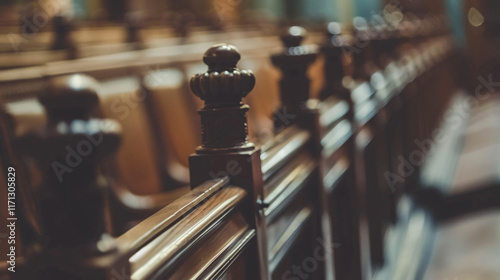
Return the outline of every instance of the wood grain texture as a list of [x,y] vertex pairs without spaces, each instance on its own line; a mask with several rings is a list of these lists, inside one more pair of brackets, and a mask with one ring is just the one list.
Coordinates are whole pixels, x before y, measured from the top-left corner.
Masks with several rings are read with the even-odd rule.
[[[295,196],[301,189],[309,187],[307,183],[310,178],[316,169],[317,165],[310,155],[304,152],[300,154],[286,165],[265,184],[264,189],[265,196],[264,199],[264,203],[270,205],[265,209],[264,213],[268,219],[272,219],[288,202],[295,199]],[[310,188],[308,191],[311,192]]]
[[188,214],[179,222],[169,228],[156,239],[149,243],[130,258],[133,279],[145,279],[156,270],[167,264],[180,252],[186,248],[193,246],[196,238],[210,227],[218,219],[228,211],[236,206],[245,196],[246,192],[239,188],[233,188],[229,187],[223,189],[214,195],[192,212]]
[[186,257],[179,265],[175,267],[175,271],[168,279],[212,279],[226,272],[230,273],[234,269],[233,273],[238,273],[239,277],[249,279],[254,272],[245,270],[245,266],[239,269],[233,266],[233,262],[237,262],[239,258],[251,262],[245,255],[241,256],[245,248],[255,235],[255,231],[249,229],[246,223],[240,213],[237,212],[226,219],[229,219],[211,233],[204,239],[208,242],[203,242],[199,248],[192,252],[186,255]]
[[263,177],[265,181],[275,172],[284,165],[299,152],[305,148],[307,143],[310,138],[310,134],[306,131],[300,129],[295,126],[290,126],[290,127],[282,131],[262,147],[264,149],[261,155]]
[[130,250],[135,250],[142,246],[157,235],[162,232],[178,219],[188,212],[192,210],[203,201],[225,186],[229,182],[227,178],[216,180],[201,185],[181,197],[139,224],[118,238],[117,241]]

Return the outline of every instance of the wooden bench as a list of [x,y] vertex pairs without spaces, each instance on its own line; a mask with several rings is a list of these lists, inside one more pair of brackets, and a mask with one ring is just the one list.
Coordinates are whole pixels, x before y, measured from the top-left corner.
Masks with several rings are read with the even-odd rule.
[[[396,275],[403,275],[408,267],[415,273],[423,271],[418,261],[411,265],[398,263],[398,259],[423,245],[417,256],[424,256],[424,245],[433,238],[431,218],[408,198],[407,192],[418,187],[410,180],[392,186],[385,176],[386,171],[397,172],[399,155],[410,156],[415,145],[412,140],[430,133],[434,119],[441,112],[432,102],[447,99],[438,83],[429,83],[440,70],[449,68],[448,53],[435,51],[443,47],[449,48],[448,37],[438,34],[421,38],[416,45],[425,55],[419,55],[402,37],[397,44],[384,37],[368,37],[372,43],[354,55],[355,71],[353,78],[343,78],[342,51],[365,38],[366,26],[359,25],[353,40],[332,25],[326,43],[320,47],[301,44],[306,33],[301,27],[291,27],[282,37],[284,48],[272,55],[271,61],[282,73],[279,92],[280,106],[274,110],[274,132],[266,139],[256,137],[253,145],[249,140],[249,127],[258,136],[263,113],[271,111],[265,87],[259,87],[259,98],[247,100],[259,110],[247,123],[246,114],[249,109],[241,100],[254,88],[255,78],[251,72],[236,68],[240,55],[233,46],[222,44],[211,47],[203,56],[209,71],[194,76],[190,83],[192,91],[205,102],[200,114],[202,135],[199,143],[194,138],[199,129],[194,109],[199,103],[179,94],[186,92],[185,74],[199,68],[191,58],[184,58],[185,65],[168,54],[159,62],[162,68],[136,77],[134,71],[154,61],[154,54],[144,61],[136,62],[138,52],[97,62],[91,59],[75,63],[75,70],[98,76],[101,92],[95,88],[96,81],[85,75],[68,75],[67,65],[53,65],[35,71],[50,73],[46,93],[39,97],[48,116],[48,123],[41,122],[20,130],[25,136],[16,141],[28,157],[38,154],[42,185],[35,199],[58,202],[46,204],[62,207],[61,217],[69,226],[62,226],[53,221],[51,212],[41,212],[41,226],[45,239],[35,235],[25,247],[40,243],[42,249],[26,256],[25,264],[34,279],[49,275],[54,279],[67,279],[68,274],[89,279],[110,279],[130,276],[134,279],[181,279],[187,273],[194,278],[251,279],[283,279],[290,278],[329,279],[334,275],[339,279],[383,279],[395,267]],[[59,181],[40,166],[51,164],[51,157],[66,157],[65,147],[79,144],[85,134],[103,132],[108,145],[96,147],[104,158],[83,157],[85,171],[67,173],[68,180]],[[148,94],[143,103],[120,123],[101,119],[106,116],[120,119],[122,112],[113,111],[111,105],[116,98],[138,94],[137,87]],[[142,194],[132,193],[115,172],[128,163],[128,173],[143,167],[150,189]],[[313,99],[308,71],[321,50],[324,68],[321,100]],[[141,146],[150,154],[131,162],[128,157],[107,158],[123,139],[124,152],[134,155],[134,146]],[[391,43],[401,47],[401,54],[390,54],[375,47],[386,59],[376,62],[367,54],[374,45]],[[176,128],[175,117],[182,117],[182,127],[190,127],[179,139],[172,136]],[[188,163],[182,163],[182,150],[200,144]],[[131,187],[141,191],[141,177],[125,180]],[[117,73],[110,73],[103,64],[122,60],[122,67],[113,66]],[[144,220],[123,233],[123,226],[136,219]],[[59,191],[71,198],[76,204],[61,203]],[[88,210],[77,206],[88,200],[96,205]],[[105,234],[104,225],[113,225],[114,237]],[[95,230],[87,235],[75,229],[86,226]],[[164,73],[170,73],[172,79],[154,83]],[[43,154],[32,143],[46,143]],[[276,39],[268,41],[268,52],[275,47]],[[34,134],[25,134],[31,127],[39,130]],[[97,97],[101,100],[101,109],[95,109]],[[82,244],[89,244],[94,250],[83,249]],[[432,108],[431,114],[425,116],[426,108]],[[21,81],[37,80],[36,75]],[[56,145],[53,139],[59,139],[63,145]],[[36,269],[48,274],[38,276]],[[137,130],[145,139],[137,139]],[[109,200],[102,200],[104,194],[109,194]],[[418,103],[417,110],[407,110]],[[63,245],[72,249],[58,250]],[[107,216],[98,215],[104,209]],[[93,213],[94,219],[84,218]]]

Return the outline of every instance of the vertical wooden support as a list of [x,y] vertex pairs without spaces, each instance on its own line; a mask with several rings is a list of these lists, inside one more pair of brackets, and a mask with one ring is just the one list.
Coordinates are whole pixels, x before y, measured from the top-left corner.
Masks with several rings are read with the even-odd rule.
[[40,251],[36,251],[32,256],[28,256],[24,267],[20,269],[19,279],[104,279],[109,277],[108,267],[102,260],[92,264],[87,261],[94,257],[104,258],[117,250],[115,242],[106,232],[106,217],[104,212],[106,188],[106,181],[99,172],[99,162],[114,152],[118,147],[120,140],[120,125],[112,120],[90,118],[90,112],[97,104],[96,81],[85,75],[69,75],[52,78],[46,91],[38,96],[48,115],[47,126],[20,136],[15,143],[20,153],[35,160],[43,174],[43,183],[34,190],[40,217],[41,235],[39,242]]
[[[15,218],[18,237],[15,241],[15,252],[18,258],[23,255],[23,251],[28,251],[35,242],[40,233],[38,213],[35,208],[35,204],[33,195],[30,191],[26,168],[20,161],[13,149],[13,145],[12,141],[15,133],[15,122],[12,116],[7,112],[3,106],[2,100],[0,98],[0,136],[0,163],[2,183],[0,184],[2,196],[7,198],[11,196],[6,193],[14,193],[15,197],[11,200],[15,203],[15,210],[14,215],[9,215],[7,207],[0,210],[0,216],[6,219],[11,218]],[[1,249],[10,247],[8,242],[3,242]]]
[[336,22],[331,22],[327,24],[325,41],[321,47],[321,52],[324,57],[324,73],[325,77],[324,79],[325,83],[319,97],[324,100],[331,96],[335,96],[340,99],[346,101],[349,105],[349,111],[348,115],[350,120],[353,120],[353,102],[351,96],[351,91],[344,86],[343,81],[345,74],[343,62],[343,57],[351,47],[347,41],[347,38],[343,37],[343,30],[341,25]]
[[62,15],[57,15],[53,17],[54,40],[52,46],[52,50],[67,50],[67,59],[73,59],[77,58],[77,49],[75,44],[71,36],[71,32],[74,28],[74,26],[71,19],[66,16]]
[[142,38],[140,32],[143,26],[143,22],[142,13],[135,11],[137,12],[128,12],[125,16],[124,21],[126,29],[126,43],[130,44],[130,48],[133,50],[139,50],[144,48]]
[[281,37],[284,48],[282,52],[272,55],[271,58],[272,64],[281,70],[282,76],[279,83],[281,95],[281,106],[275,114],[275,127],[278,130],[284,127],[281,118],[276,115],[285,112],[297,115],[303,115],[293,119],[289,124],[296,123],[307,128],[312,123],[304,115],[311,114],[311,111],[307,104],[310,96],[310,80],[306,73],[308,68],[315,60],[317,56],[316,51],[309,46],[302,46],[301,44],[306,34],[306,30],[298,26],[289,27]]
[[242,99],[252,90],[255,84],[255,77],[251,71],[237,69],[236,64],[240,59],[240,55],[235,47],[227,44],[217,44],[206,51],[202,60],[209,66],[207,72],[193,76],[191,80],[191,88],[194,94],[205,101],[205,106],[199,110],[202,126],[202,145],[197,148],[196,153],[189,158],[191,187],[195,187],[210,179],[219,177],[228,176],[233,184],[245,189],[249,193],[248,199],[244,204],[244,213],[249,224],[256,228],[257,234],[258,252],[255,252],[255,263],[250,264],[254,270],[259,271],[260,279],[269,279],[266,231],[264,217],[262,213],[263,187],[260,154],[260,150],[248,141],[248,132],[246,114],[250,107],[242,103]]
[[[282,51],[271,56],[271,61],[273,65],[280,69],[282,76],[279,84],[280,88],[281,105],[279,109],[275,111],[274,118],[275,130],[279,131],[287,125],[294,124],[310,132],[311,138],[309,145],[311,151],[316,160],[320,159],[321,148],[320,123],[320,111],[317,100],[314,101],[310,100],[310,80],[307,75],[307,71],[309,67],[316,59],[318,55],[316,49],[311,46],[300,45],[307,34],[306,30],[299,26],[293,26],[288,28],[281,36],[281,40],[284,47]],[[327,204],[322,182],[322,174],[318,172],[318,177],[314,187],[308,190],[313,193],[314,199],[320,202],[317,206],[316,213],[318,213],[313,224],[316,234],[331,244],[331,232],[323,233],[322,222],[321,218],[325,213]],[[333,273],[333,254],[325,254],[325,261],[321,266],[322,272],[316,277],[327,277],[324,275]],[[284,113],[293,115],[293,119],[288,124],[284,125],[281,117]]]

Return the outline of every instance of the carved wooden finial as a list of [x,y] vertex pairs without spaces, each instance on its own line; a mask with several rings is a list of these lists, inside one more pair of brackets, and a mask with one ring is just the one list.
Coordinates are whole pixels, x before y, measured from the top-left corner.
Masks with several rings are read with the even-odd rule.
[[129,12],[125,15],[124,20],[125,25],[126,29],[126,43],[132,44],[132,49],[138,50],[143,48],[143,42],[140,32],[143,26],[143,16],[141,12],[137,11],[133,12]]
[[77,56],[75,44],[71,37],[71,32],[74,28],[73,24],[72,19],[64,15],[60,14],[53,17],[54,41],[52,45],[52,50],[68,50],[68,59],[73,59]]
[[337,22],[331,22],[327,24],[326,29],[325,43],[321,47],[321,52],[324,56],[325,60],[324,68],[325,82],[324,86],[320,94],[320,99],[325,99],[330,96],[336,95],[342,99],[348,101],[350,100],[350,91],[343,85],[342,80],[344,77],[344,67],[342,59],[344,53],[350,48],[349,44],[345,38],[341,36],[343,32],[343,28],[341,24]]
[[[289,112],[298,112],[306,108],[305,104],[309,98],[310,85],[310,81],[307,75],[307,69],[315,60],[317,56],[316,50],[310,47],[300,45],[306,35],[306,30],[298,26],[291,26],[281,37],[284,47],[283,51],[271,56],[271,60],[274,65],[281,70],[282,76],[280,83],[281,98],[282,104],[282,109],[285,109]],[[281,127],[283,125],[275,124]]]
[[383,17],[375,14],[372,18],[371,25],[373,32],[372,40],[373,44],[373,55],[374,60],[379,68],[385,69],[388,64],[393,60],[394,53],[398,42],[396,33],[397,31],[393,25]]
[[89,118],[90,111],[98,104],[97,88],[98,86],[96,80],[86,75],[75,74],[69,75],[54,77],[49,80],[47,89],[37,96],[39,100],[46,110],[50,121],[56,121],[64,120],[69,121],[75,119],[80,119],[85,120]]
[[181,42],[185,42],[187,38],[189,35],[191,22],[193,21],[193,14],[187,10],[183,11],[172,12],[172,25],[174,29],[175,34],[180,38],[181,38]]
[[202,146],[197,149],[198,153],[216,152],[221,151],[246,150],[254,148],[253,144],[248,142],[248,133],[246,116],[249,106],[241,103],[242,99],[254,88],[255,82],[255,77],[251,71],[243,70],[238,69],[236,65],[240,58],[238,50],[233,46],[225,44],[217,44],[208,49],[203,56],[203,61],[208,67],[207,72],[195,75],[191,78],[190,85],[193,93],[201,99],[205,101],[205,106],[198,112],[201,116],[202,128]]
[[348,47],[348,43],[346,39],[342,37],[344,32],[342,24],[335,22],[330,22],[326,25],[325,32],[325,42],[322,47],[322,51],[325,51],[332,54],[339,55],[342,53],[343,48]]
[[373,33],[365,18],[359,17],[355,17],[353,20],[353,27],[354,43],[352,55],[353,55],[353,61],[354,71],[353,76],[355,79],[368,80],[371,78],[366,68],[367,62],[371,60],[372,50],[371,40],[373,39]]
[[302,42],[307,33],[307,32],[303,27],[297,26],[291,26],[293,27],[289,27],[282,35],[281,38],[282,42],[285,47],[286,48],[299,47]]
[[90,118],[89,113],[98,101],[95,87],[97,83],[92,78],[82,75],[70,75],[52,78],[49,82],[48,90],[39,96],[40,101],[46,110],[49,120],[46,126],[21,136],[15,141],[21,153],[36,160],[44,177],[42,185],[36,189],[43,238],[42,243],[47,251],[57,250],[61,253],[67,250],[78,251],[85,255],[105,252],[114,247],[105,233],[104,202],[104,187],[99,177],[98,166],[101,159],[116,151],[120,141],[120,125],[114,120]]

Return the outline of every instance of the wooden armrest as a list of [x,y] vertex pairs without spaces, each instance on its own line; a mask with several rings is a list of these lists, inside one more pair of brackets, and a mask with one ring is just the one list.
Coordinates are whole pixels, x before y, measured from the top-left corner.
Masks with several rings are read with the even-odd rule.
[[117,239],[119,243],[123,244],[130,250],[136,249],[164,230],[175,221],[198,205],[203,201],[228,184],[229,180],[228,178],[224,178],[220,179],[209,181],[193,189],[193,190],[177,199],[173,202],[143,221],[133,228],[122,235]]
[[233,262],[244,261],[248,254],[244,254],[242,260],[240,257],[255,236],[255,232],[247,223],[238,207],[246,196],[246,191],[240,188],[227,185],[229,181],[226,177],[222,179],[207,181],[154,214],[124,234],[116,239],[122,253],[130,256],[127,261],[132,279],[153,279],[164,278],[167,274],[169,279],[183,279],[188,275],[193,278],[205,276],[211,278],[226,272]]

